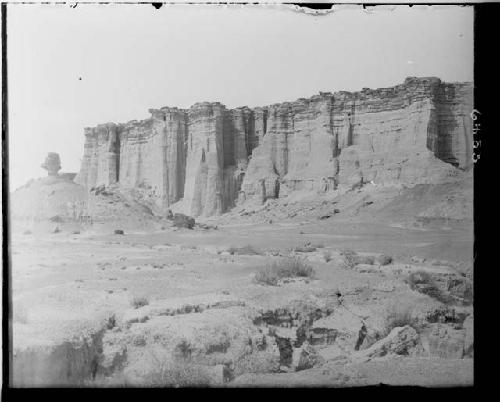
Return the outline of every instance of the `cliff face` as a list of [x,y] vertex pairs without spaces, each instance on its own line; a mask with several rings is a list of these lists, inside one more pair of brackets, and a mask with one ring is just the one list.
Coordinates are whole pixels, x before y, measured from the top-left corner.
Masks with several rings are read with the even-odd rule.
[[355,92],[321,93],[310,98],[252,109],[245,107],[230,110],[220,103],[197,103],[188,110],[173,108],[152,109],[150,119],[122,124],[106,124],[85,130],[86,141],[81,170],[75,181],[89,188],[97,185],[118,183],[125,187],[148,187],[157,197],[158,203],[166,210],[171,204],[181,201],[183,211],[194,216],[220,214],[240,202],[278,197],[298,191],[343,191],[370,181],[382,184],[413,184],[439,181],[443,175],[458,168],[464,170],[472,166],[472,133],[471,120],[473,89],[470,83],[442,83],[438,78],[407,78],[403,84],[390,88]]

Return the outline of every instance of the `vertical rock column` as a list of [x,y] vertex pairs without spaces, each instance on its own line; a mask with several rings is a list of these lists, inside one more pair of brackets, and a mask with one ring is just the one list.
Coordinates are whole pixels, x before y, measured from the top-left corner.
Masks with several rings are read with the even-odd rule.
[[190,108],[189,112],[187,150],[186,177],[184,191],[184,202],[187,210],[192,216],[207,215],[216,215],[223,212],[223,171],[224,161],[223,138],[224,117],[225,107],[219,103],[197,103]]
[[79,184],[87,188],[94,187],[97,176],[97,157],[98,153],[97,144],[97,137],[95,133],[93,128],[85,128],[84,131],[85,138],[84,147],[84,152],[79,172],[74,181]]
[[107,160],[107,166],[104,167],[103,175],[105,176],[103,181],[105,185],[115,184],[118,180],[119,174],[119,159],[120,143],[119,136],[117,132],[117,127],[114,125],[110,125],[108,128],[108,140],[106,145],[107,149],[107,154],[106,152]]
[[245,175],[241,188],[240,203],[244,200],[251,199],[261,202],[267,198],[274,198],[279,196],[280,187],[279,178],[285,176],[288,170],[288,136],[293,133],[293,117],[292,108],[290,103],[283,104],[275,104],[264,110],[262,109],[257,110],[255,116],[255,129],[256,137],[259,138],[259,146],[254,149],[252,153],[252,158]]
[[120,186],[147,191],[165,209],[183,197],[182,209],[191,216],[220,214],[233,206],[237,197],[242,201],[253,199],[261,202],[267,198],[284,196],[294,191],[305,190],[310,191],[349,190],[370,181],[382,185],[404,183],[408,185],[439,180],[455,168],[468,169],[472,164],[472,123],[471,119],[473,87],[470,83],[443,83],[435,77],[420,78],[410,77],[404,83],[393,87],[373,90],[366,88],[359,92],[321,93],[310,98],[252,109],[245,107],[229,110],[219,103],[197,103],[188,110],[164,108],[153,111],[150,119],[119,124],[108,123],[85,129],[85,148],[80,172],[75,181],[88,188],[119,182]]
[[153,121],[153,129],[159,137],[158,143],[160,146],[160,162],[157,168],[161,175],[159,189],[159,193],[162,209],[166,212],[169,206],[182,198],[184,189],[185,169],[185,141],[187,133],[187,114],[183,109],[165,107],[161,109],[150,109]]
[[85,137],[84,154],[80,171],[75,180],[75,182],[89,188],[100,185],[108,185],[116,183],[118,179],[119,170],[120,140],[116,125],[114,123],[100,124],[94,128],[85,128]]
[[334,133],[333,105],[334,101],[333,95],[329,93],[320,93],[320,100],[314,105],[314,109],[318,114],[315,120],[315,128],[313,132],[311,152],[309,156],[310,160],[310,168],[311,176],[314,180],[316,190],[323,191],[328,191],[336,189],[336,178],[338,163],[336,159],[336,149],[338,146],[338,140]]
[[170,203],[176,202],[184,196],[184,185],[186,173],[186,140],[188,135],[187,122],[187,112],[183,110],[175,109],[170,108],[166,113],[165,121],[167,132],[171,135],[167,136],[170,140],[168,151],[166,155],[167,162],[170,167],[169,174],[169,195]]
[[119,180],[121,185],[129,188],[138,187],[145,188],[147,185],[156,190],[161,188],[161,179],[162,175],[160,169],[162,159],[161,152],[162,135],[164,122],[156,119],[148,119],[140,121],[132,121],[125,124],[121,127],[120,146],[120,165]]
[[291,105],[289,102],[270,107],[268,122],[268,134],[273,136],[274,140],[275,140],[273,148],[273,161],[276,172],[281,178],[288,172],[288,136],[292,134],[294,129],[293,115]]
[[97,146],[100,151],[97,160],[97,176],[95,185],[104,185],[106,186],[117,182],[118,179],[117,174],[117,158],[119,158],[119,142],[117,139],[116,125],[113,123],[108,123],[97,126],[95,130],[97,137]]
[[333,153],[332,148],[334,144],[332,113],[332,104],[333,96],[329,93],[321,93],[309,99],[300,99],[293,103],[293,132],[288,134],[288,170],[284,180],[285,184],[284,188],[289,191],[300,190],[317,190],[326,191],[333,185],[334,169]]
[[444,83],[433,91],[431,122],[428,129],[427,148],[433,152],[435,156],[444,161],[465,170],[472,166],[472,147],[473,143],[472,132],[472,121],[470,117],[473,107],[473,89],[471,84],[450,84]]
[[235,164],[238,166],[246,167],[250,150],[250,130],[249,123],[251,111],[247,107],[238,108],[231,111],[234,130],[232,134],[234,140],[234,154]]
[[223,211],[234,206],[238,197],[243,179],[248,163],[248,159],[256,142],[255,135],[255,127],[253,111],[247,107],[241,107],[236,109],[226,111],[224,117],[223,149],[224,153],[223,190]]
[[262,142],[263,138],[266,134],[267,128],[267,120],[268,112],[267,108],[258,107],[253,110],[254,116],[254,135],[252,138],[253,143],[252,144],[252,150],[258,146]]

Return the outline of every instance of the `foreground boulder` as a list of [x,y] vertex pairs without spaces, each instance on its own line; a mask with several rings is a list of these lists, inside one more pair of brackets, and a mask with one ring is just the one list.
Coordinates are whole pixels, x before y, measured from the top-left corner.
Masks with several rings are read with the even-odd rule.
[[374,358],[381,357],[392,354],[397,355],[416,355],[417,349],[419,342],[419,335],[413,327],[406,325],[407,326],[393,328],[389,335],[374,344],[368,348],[357,353],[353,358],[353,360],[359,362],[368,361]]

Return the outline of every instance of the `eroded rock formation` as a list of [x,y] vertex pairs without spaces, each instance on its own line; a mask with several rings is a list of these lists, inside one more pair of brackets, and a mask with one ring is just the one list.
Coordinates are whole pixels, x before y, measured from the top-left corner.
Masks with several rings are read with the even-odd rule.
[[42,163],[41,167],[46,170],[47,170],[48,174],[48,176],[57,176],[60,169],[61,169],[61,165],[60,158],[59,154],[54,152],[49,152],[46,157],[44,163]]
[[197,103],[187,110],[175,108],[151,109],[150,119],[122,124],[109,123],[85,129],[85,149],[80,173],[75,180],[88,188],[116,183],[128,188],[141,187],[151,189],[163,209],[179,201],[183,212],[192,215],[217,215],[240,203],[250,200],[263,201],[301,191],[344,191],[371,181],[381,184],[413,184],[436,182],[457,169],[468,170],[472,163],[472,139],[471,118],[473,91],[471,83],[443,83],[439,78],[407,78],[404,83],[394,87],[356,92],[321,93],[310,98],[251,109],[247,107],[228,109],[220,103]]

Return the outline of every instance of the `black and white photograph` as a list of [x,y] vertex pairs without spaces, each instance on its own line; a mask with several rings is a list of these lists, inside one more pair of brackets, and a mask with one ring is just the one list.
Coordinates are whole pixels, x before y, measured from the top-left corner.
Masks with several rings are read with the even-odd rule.
[[4,176],[3,196],[4,282],[4,330],[8,330],[9,344],[4,346],[10,388],[193,388],[292,388],[309,387],[352,388],[381,385],[423,387],[472,387],[474,383],[474,170],[479,158],[475,136],[480,115],[474,103],[474,5],[378,5],[340,4],[317,9],[288,4],[129,4],[3,4],[3,138]]

